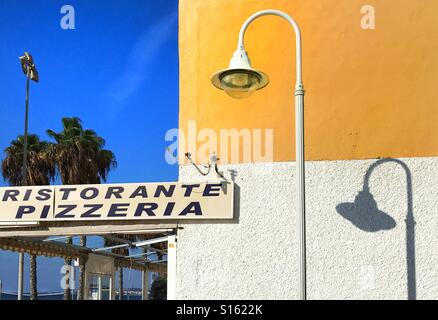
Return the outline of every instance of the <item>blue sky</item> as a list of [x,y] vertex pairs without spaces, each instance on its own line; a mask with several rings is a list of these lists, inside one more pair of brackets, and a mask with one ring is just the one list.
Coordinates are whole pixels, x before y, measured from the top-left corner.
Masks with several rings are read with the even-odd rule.
[[[71,1],[41,0],[0,0],[0,149],[6,148],[11,140],[23,132],[24,120],[25,77],[22,73],[18,57],[28,50],[33,56],[40,75],[40,83],[31,83],[30,96],[29,131],[47,140],[46,129],[61,130],[61,117],[77,116],[82,119],[84,127],[93,129],[107,141],[106,147],[116,154],[118,166],[109,176],[108,182],[176,181],[178,172],[177,166],[167,164],[164,157],[165,147],[170,144],[163,139],[167,130],[178,127],[178,0],[147,1],[143,0],[75,0]],[[59,278],[52,276],[60,272],[61,259],[39,258],[39,291],[59,290]],[[0,276],[5,291],[16,291],[18,255],[0,250]],[[63,15],[60,11],[64,4],[72,5],[75,10],[75,30],[63,30],[60,24]],[[27,292],[28,282],[26,277],[25,288]],[[133,273],[133,279],[139,275]],[[7,185],[1,180],[0,185]]]

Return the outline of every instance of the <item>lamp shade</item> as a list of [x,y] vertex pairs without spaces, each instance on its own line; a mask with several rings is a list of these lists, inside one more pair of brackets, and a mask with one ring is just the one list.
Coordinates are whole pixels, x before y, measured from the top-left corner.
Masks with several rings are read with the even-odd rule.
[[219,89],[223,90],[230,96],[234,98],[246,98],[256,91],[266,86],[269,82],[268,76],[264,73],[258,70],[253,69],[247,54],[244,50],[240,49],[235,51],[232,58],[228,69],[220,70],[213,75],[211,81],[213,85]]

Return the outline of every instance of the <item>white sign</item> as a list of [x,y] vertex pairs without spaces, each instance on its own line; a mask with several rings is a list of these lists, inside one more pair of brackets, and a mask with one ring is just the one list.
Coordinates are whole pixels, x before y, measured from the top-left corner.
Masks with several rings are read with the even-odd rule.
[[159,183],[125,184],[74,185],[52,186],[5,187],[0,188],[0,222],[41,221],[132,220],[152,220],[211,219],[233,219],[234,184],[227,182],[205,182],[203,183]]

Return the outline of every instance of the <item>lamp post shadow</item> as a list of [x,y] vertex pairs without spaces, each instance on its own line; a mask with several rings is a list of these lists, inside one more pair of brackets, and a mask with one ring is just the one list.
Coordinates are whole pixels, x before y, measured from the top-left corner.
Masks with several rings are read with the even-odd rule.
[[406,254],[407,276],[407,290],[408,300],[416,300],[416,276],[415,253],[415,223],[413,211],[413,202],[412,179],[411,173],[407,165],[402,160],[391,158],[384,158],[378,160],[369,167],[365,175],[364,180],[363,190],[359,192],[355,199],[354,203],[342,203],[337,205],[336,210],[340,215],[350,221],[353,225],[362,230],[368,232],[373,232],[393,229],[396,225],[395,220],[388,214],[378,209],[377,204],[369,189],[369,183],[370,177],[374,169],[378,166],[385,163],[392,162],[400,165],[404,170],[406,175],[407,193],[407,210],[405,222],[406,224]]

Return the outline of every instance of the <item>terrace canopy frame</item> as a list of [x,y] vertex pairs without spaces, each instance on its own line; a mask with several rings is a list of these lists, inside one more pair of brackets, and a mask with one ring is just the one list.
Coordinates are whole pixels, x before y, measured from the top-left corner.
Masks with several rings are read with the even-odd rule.
[[[77,260],[79,264],[87,265],[90,256],[101,256],[103,260],[106,257],[115,263],[113,268],[125,268],[137,270],[142,272],[142,299],[146,300],[148,295],[149,279],[148,272],[154,272],[167,276],[167,293],[168,299],[175,299],[176,279],[176,236],[174,235],[175,229],[165,230],[156,228],[152,229],[158,236],[150,239],[134,242],[123,238],[114,233],[110,234],[102,234],[101,236],[119,244],[95,249],[66,243],[59,241],[71,236],[49,237],[30,237],[28,231],[24,231],[28,236],[24,237],[17,237],[16,231],[14,237],[4,237],[5,233],[11,235],[11,231],[5,231],[0,239],[0,250],[6,250],[33,255],[52,257],[60,257],[66,259]],[[143,247],[148,249],[146,253],[141,254],[125,255],[109,252],[116,247]],[[161,260],[151,261],[148,257],[153,253],[167,254],[167,260]],[[167,249],[158,249],[151,246],[153,244],[167,241],[168,245]],[[144,233],[144,230],[130,230],[134,233]]]

